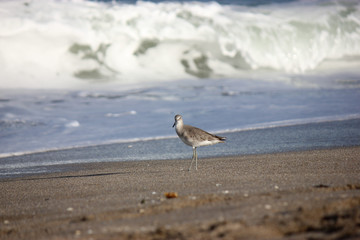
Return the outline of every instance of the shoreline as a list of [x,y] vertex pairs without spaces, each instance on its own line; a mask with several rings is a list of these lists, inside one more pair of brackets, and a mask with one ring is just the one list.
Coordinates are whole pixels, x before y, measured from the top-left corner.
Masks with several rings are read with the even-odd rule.
[[[360,146],[360,119],[329,122],[315,123],[282,127],[278,127],[245,131],[231,132],[221,135],[227,137],[227,144],[215,145],[198,149],[199,158],[240,156],[258,154],[268,154],[282,152],[304,151],[316,149],[329,149],[339,147],[343,147]],[[85,164],[103,162],[114,162],[150,160],[166,160],[187,159],[191,158],[191,148],[182,143],[177,137],[163,139],[96,145],[88,147],[79,147],[68,149],[62,149],[51,151],[46,151],[23,155],[13,156],[0,158],[1,163],[0,170],[0,178],[6,178],[17,177],[21,175],[67,171],[67,165],[76,163]]]
[[[360,146],[317,150],[199,159],[199,171],[186,171],[190,160],[156,160],[77,164],[67,171],[14,178],[0,179],[0,189],[2,193],[0,200],[0,239],[170,239],[264,239],[296,239],[311,238],[332,239],[344,237],[353,238],[360,237],[360,161]],[[163,194],[175,192],[178,197],[169,199]]]
[[[253,131],[265,130],[277,128],[284,128],[300,126],[305,126],[311,124],[319,124],[337,122],[356,120],[360,120],[360,114],[350,114],[345,116],[321,117],[317,117],[306,119],[297,119],[271,122],[246,126],[243,128],[225,129],[223,130],[211,131],[211,133],[221,135]],[[33,154],[39,154],[48,152],[65,151],[83,148],[87,148],[103,146],[115,144],[127,144],[131,145],[132,143],[152,141],[163,140],[178,139],[178,135],[166,135],[168,136],[145,137],[142,138],[105,140],[104,142],[96,143],[82,144],[71,146],[56,147],[43,149],[26,150],[21,152],[4,152],[0,153],[0,159],[5,158],[21,156]]]

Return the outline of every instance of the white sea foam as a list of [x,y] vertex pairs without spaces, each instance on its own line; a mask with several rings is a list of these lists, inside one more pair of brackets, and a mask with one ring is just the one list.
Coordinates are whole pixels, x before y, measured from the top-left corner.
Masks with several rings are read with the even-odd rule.
[[69,128],[75,128],[80,126],[80,123],[77,121],[76,120],[68,122],[65,126]]
[[350,114],[348,115],[328,116],[318,117],[306,118],[296,119],[282,120],[280,121],[266,122],[255,124],[248,125],[241,128],[228,129],[224,130],[217,131],[216,133],[221,133],[245,131],[249,131],[256,130],[273,128],[280,127],[285,127],[301,125],[309,124],[314,123],[321,123],[337,121],[343,121],[347,120],[360,119],[360,114]]
[[[163,3],[139,2],[135,4],[125,4],[115,3],[109,4],[86,1],[69,1],[41,0],[28,2],[13,0],[0,2],[0,64],[3,68],[0,72],[0,87],[45,88],[79,88],[93,86],[93,83],[105,83],[110,82],[120,84],[130,83],[141,84],[154,81],[168,81],[185,78],[209,78],[247,76],[266,69],[289,73],[302,73],[315,70],[326,61],[337,59],[344,63],[336,66],[346,66],[360,56],[360,5],[355,1],[325,1],[299,1],[278,5],[262,5],[255,7],[236,6],[194,2],[184,3],[169,2]],[[349,61],[349,56],[354,57]]]

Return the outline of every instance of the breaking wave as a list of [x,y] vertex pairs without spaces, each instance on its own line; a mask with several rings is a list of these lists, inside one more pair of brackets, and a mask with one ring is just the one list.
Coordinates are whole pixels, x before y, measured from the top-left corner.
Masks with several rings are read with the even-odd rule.
[[22,87],[29,88],[58,87],[76,87],[101,82],[141,83],[146,82],[187,78],[234,78],[258,71],[267,70],[293,74],[300,74],[315,70],[324,62],[334,60],[349,61],[360,58],[360,7],[358,1],[297,1],[288,3],[253,6],[223,5],[213,2],[209,3],[191,2],[184,3],[172,2],[161,3],[141,2],[130,4],[78,1],[39,0],[30,2],[18,1],[0,1],[0,63],[2,67],[0,87]]

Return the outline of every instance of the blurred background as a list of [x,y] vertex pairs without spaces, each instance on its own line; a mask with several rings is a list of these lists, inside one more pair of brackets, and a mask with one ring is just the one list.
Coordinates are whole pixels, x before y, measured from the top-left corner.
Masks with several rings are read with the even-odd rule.
[[360,119],[360,5],[358,1],[313,0],[275,1],[226,0],[222,1],[98,1],[72,0],[60,1],[50,0],[2,0],[0,4],[0,155],[5,156],[20,153],[119,142],[171,138],[176,137],[172,127],[174,114],[182,114],[186,123],[214,132],[231,132],[312,123],[354,119]]

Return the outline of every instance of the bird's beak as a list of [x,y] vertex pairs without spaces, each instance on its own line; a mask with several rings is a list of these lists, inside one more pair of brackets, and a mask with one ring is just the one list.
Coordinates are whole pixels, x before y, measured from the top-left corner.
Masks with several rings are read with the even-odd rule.
[[172,127],[173,127],[177,124],[176,123],[175,121]]

